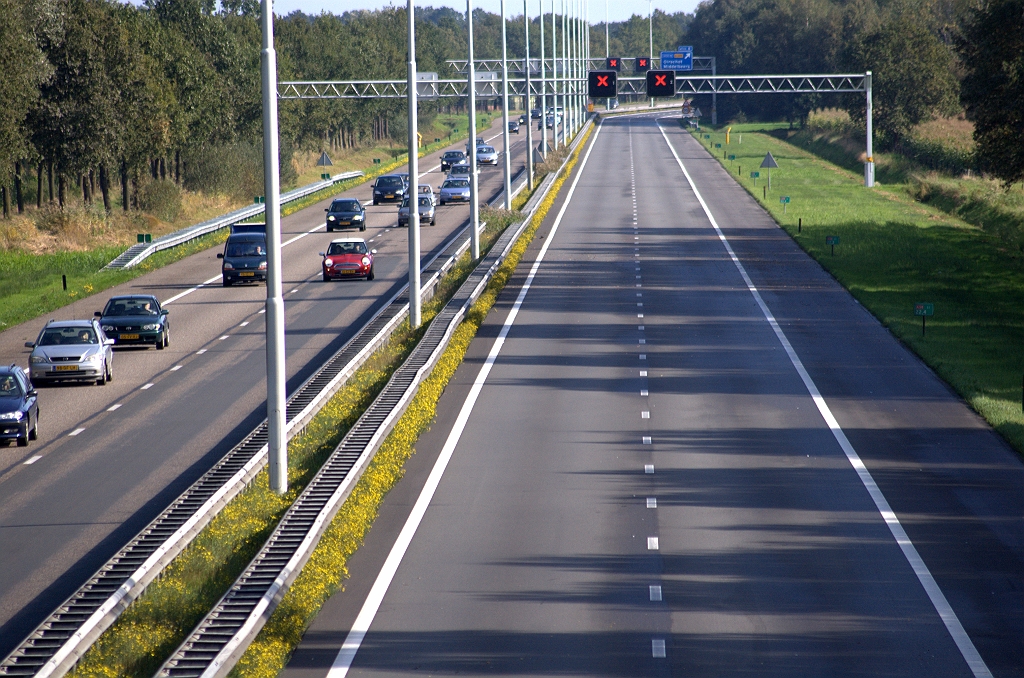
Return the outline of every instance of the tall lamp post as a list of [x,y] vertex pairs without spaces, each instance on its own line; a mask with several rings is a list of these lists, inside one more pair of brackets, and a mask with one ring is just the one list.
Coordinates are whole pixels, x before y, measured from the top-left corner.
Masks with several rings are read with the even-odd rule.
[[472,0],[467,0],[468,52],[468,60],[467,64],[469,101],[468,140],[468,153],[471,172],[470,181],[471,203],[470,207],[471,227],[471,258],[475,260],[480,257],[479,226],[478,172],[477,168],[476,137],[476,112],[475,77],[473,35],[473,21]]
[[538,0],[540,12],[539,25],[540,23],[540,41],[541,45],[540,66],[541,85],[540,90],[540,117],[541,145],[541,155],[546,161],[547,152],[546,112],[547,108],[546,78],[544,25],[543,8],[543,0]]
[[526,157],[528,190],[532,191],[534,187],[534,177],[533,156],[534,152],[532,131],[530,123],[531,97],[531,76],[529,41],[530,23],[528,15],[528,0],[524,0],[525,55],[524,65],[525,71],[526,93],[524,99],[525,105],[527,150]]
[[509,119],[508,110],[509,106],[508,91],[507,39],[506,33],[507,29],[505,0],[501,0],[500,6],[501,10],[502,64],[502,76],[503,134],[504,153],[503,151],[505,209],[511,210],[512,201],[511,192],[511,180],[510,143],[508,125]]
[[409,207],[408,236],[409,282],[409,315],[410,327],[417,328],[421,322],[420,276],[419,260],[420,242],[418,200],[418,150],[417,127],[417,107],[414,0],[408,0],[408,160],[409,186],[406,192]]
[[276,52],[274,48],[272,0],[262,0],[261,17],[262,40],[261,65],[263,116],[265,214],[267,245],[266,357],[267,367],[267,401],[269,480],[272,491],[283,495],[287,490],[287,443],[285,437],[286,394],[285,345],[285,313],[283,297],[281,239]]
[[[553,86],[552,91],[552,141],[554,150],[558,150],[558,117],[559,67],[559,62],[557,50],[557,37],[555,7],[555,0],[551,0],[552,24],[551,22],[552,42],[552,57],[553,67],[552,82]],[[545,127],[546,125],[546,112],[545,114]]]

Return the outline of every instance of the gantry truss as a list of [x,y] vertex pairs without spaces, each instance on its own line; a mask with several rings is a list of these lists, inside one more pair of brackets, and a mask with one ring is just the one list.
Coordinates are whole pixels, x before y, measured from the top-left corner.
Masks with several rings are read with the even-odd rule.
[[[677,95],[769,93],[844,93],[867,92],[866,75],[861,74],[815,75],[676,76]],[[381,80],[377,81],[303,81],[278,83],[279,99],[353,99],[402,98],[407,96],[407,80]],[[418,84],[418,94],[420,98],[464,97],[468,95],[467,81],[463,79],[453,80],[422,80]],[[530,79],[530,95],[553,94],[555,84],[559,85],[558,95],[563,94],[562,85],[568,85],[570,95],[582,93],[586,86],[583,79],[547,80],[542,93],[540,79]],[[645,95],[646,79],[642,77],[618,77],[618,94]],[[501,97],[501,79],[476,81],[477,96],[484,98]],[[518,96],[525,94],[526,82],[523,77],[508,78],[509,95]]]
[[[501,59],[479,59],[474,62],[476,72],[501,72]],[[713,71],[715,57],[693,56],[693,71]],[[560,74],[564,68],[563,59],[559,58],[544,58],[545,73],[551,75],[557,61]],[[509,73],[520,74],[524,72],[524,59],[511,59],[507,61]],[[586,60],[586,67],[591,70],[604,70],[606,63],[604,58],[598,59],[592,58]],[[449,60],[445,62],[459,73],[465,73],[467,60]],[[531,75],[539,75],[541,59],[537,58],[530,58]],[[635,57],[622,57],[623,66],[629,66],[627,70],[632,71],[634,67]],[[656,57],[652,60],[652,69],[659,69],[660,59]]]

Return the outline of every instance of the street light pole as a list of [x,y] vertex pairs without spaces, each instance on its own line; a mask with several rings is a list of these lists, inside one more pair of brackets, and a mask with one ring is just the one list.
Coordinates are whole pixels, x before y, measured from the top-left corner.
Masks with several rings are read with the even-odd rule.
[[534,152],[532,131],[530,123],[531,97],[531,90],[529,36],[530,21],[528,15],[528,0],[524,0],[525,55],[524,61],[526,86],[525,105],[527,150],[526,157],[528,188],[529,192],[534,189],[534,177],[533,156]]
[[606,0],[606,14],[605,29],[606,37],[606,58],[610,57],[609,44],[609,0]]
[[502,67],[503,129],[502,133],[504,146],[503,158],[504,174],[505,209],[510,210],[512,205],[511,186],[511,180],[510,143],[508,125],[509,119],[508,110],[509,106],[508,91],[507,40],[507,29],[505,0],[501,0],[500,5],[501,9]]
[[563,146],[566,146],[568,142],[567,128],[566,127],[570,117],[568,92],[569,80],[568,57],[568,26],[566,0],[562,0],[562,34],[563,38],[562,43],[563,79],[562,106],[563,122],[561,128],[562,137],[561,141]]
[[414,0],[408,0],[408,160],[409,186],[406,192],[409,206],[408,235],[409,287],[409,319],[411,328],[417,328],[421,323],[420,271],[419,262],[420,244],[418,200],[417,86],[416,77]]
[[286,392],[285,311],[283,297],[281,239],[276,52],[274,46],[272,0],[262,0],[261,16],[262,40],[261,64],[263,111],[264,189],[267,251],[266,352],[269,483],[272,491],[283,495],[288,489],[287,464],[287,444],[285,432]]
[[[552,35],[552,55],[553,69],[552,82],[553,86],[552,97],[552,141],[554,150],[558,150],[558,104],[559,82],[558,74],[559,70],[559,60],[557,54],[557,37],[555,7],[555,0],[551,0],[552,23],[551,27]],[[545,112],[544,123],[546,127],[546,114]]]
[[470,175],[471,203],[470,207],[471,217],[471,257],[474,261],[480,258],[479,227],[479,212],[478,179],[476,145],[476,109],[474,52],[473,41],[473,21],[472,0],[467,0],[468,52],[468,90],[469,94],[468,147],[469,162],[471,171]]
[[649,59],[650,59],[649,63],[653,61],[653,0],[649,0]]
[[543,0],[538,0],[540,12],[540,33],[541,53],[540,58],[541,62],[540,71],[541,78],[540,117],[541,145],[541,155],[546,161],[547,151],[547,136],[545,119],[547,106],[547,91],[545,57],[544,21],[543,12]]
[[874,187],[873,137],[873,132],[872,109],[873,104],[872,97],[872,71],[866,71],[865,76],[866,110],[866,156],[865,173],[865,187]]

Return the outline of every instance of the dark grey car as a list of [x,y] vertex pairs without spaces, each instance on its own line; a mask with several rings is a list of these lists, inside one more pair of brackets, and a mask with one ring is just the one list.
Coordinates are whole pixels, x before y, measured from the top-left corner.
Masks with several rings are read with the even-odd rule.
[[355,199],[337,199],[333,201],[330,207],[325,209],[326,215],[326,231],[330,232],[342,228],[358,228],[361,232],[366,230],[365,208]]

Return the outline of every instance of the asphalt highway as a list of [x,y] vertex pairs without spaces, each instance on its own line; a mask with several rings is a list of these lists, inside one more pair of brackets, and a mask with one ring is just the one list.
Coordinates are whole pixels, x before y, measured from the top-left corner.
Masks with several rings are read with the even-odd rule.
[[401,483],[390,493],[366,542],[347,565],[350,579],[315,620],[283,674],[289,678],[428,675],[761,676],[1024,676],[1024,466],[1016,453],[794,243],[675,121],[652,116],[610,119],[602,126],[589,155],[559,198],[439,404],[437,420],[419,442]]
[[[101,387],[86,384],[40,388],[40,439],[26,448],[0,447],[0,657],[6,656],[36,625],[203,472],[265,418],[265,328],[263,314],[266,291],[264,285],[221,287],[218,246],[62,309],[47,317],[88,318],[114,294],[153,293],[170,309],[171,345],[165,350],[127,348],[115,350],[113,382]],[[397,204],[371,205],[371,181],[344,193],[367,204],[368,230],[325,233],[323,215],[329,199],[282,219],[288,386],[289,393],[350,338],[369,316],[407,280],[407,229],[397,227]],[[319,254],[334,237],[364,236],[377,251],[374,281],[321,282]],[[467,205],[437,207],[437,226],[420,226],[423,256],[433,252],[469,218]],[[0,360],[27,365],[29,352],[23,342],[34,340],[47,318],[40,318],[0,333]],[[501,166],[481,168],[480,195],[486,200],[502,190]],[[440,186],[439,152],[420,160],[421,182]],[[512,137],[513,174],[524,166],[526,134]],[[484,136],[501,151],[501,118]]]

